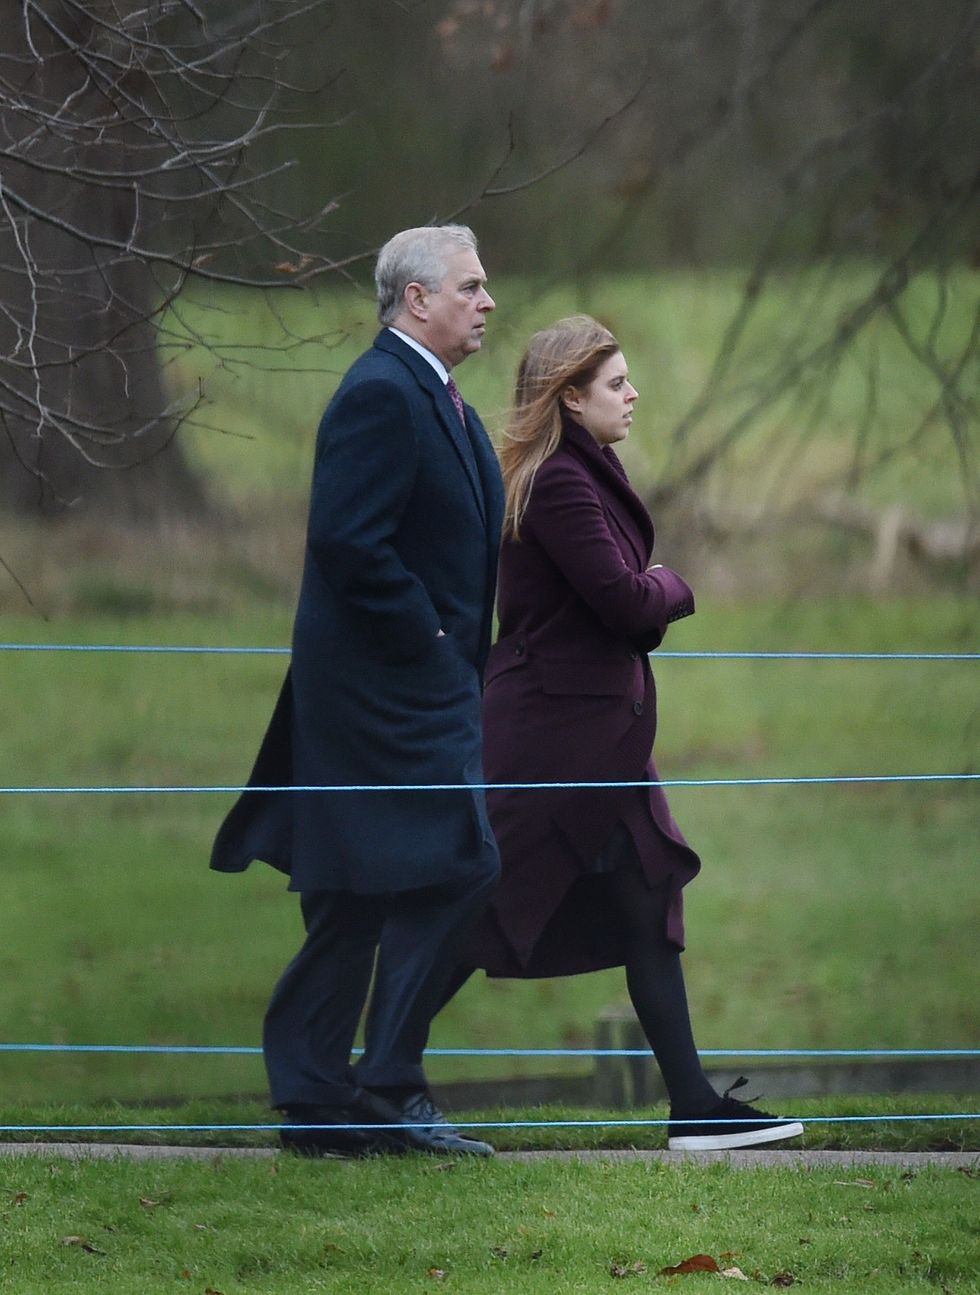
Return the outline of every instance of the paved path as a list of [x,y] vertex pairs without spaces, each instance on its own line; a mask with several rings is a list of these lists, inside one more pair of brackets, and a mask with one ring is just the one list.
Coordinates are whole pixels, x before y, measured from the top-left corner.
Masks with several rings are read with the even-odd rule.
[[[798,1165],[855,1169],[881,1167],[915,1170],[930,1166],[980,1172],[980,1152],[883,1151],[863,1150],[757,1150],[698,1152],[671,1152],[664,1150],[601,1150],[500,1152],[496,1158],[501,1161],[534,1162],[546,1159],[627,1161],[641,1160],[667,1164],[706,1164],[722,1162],[737,1168]],[[268,1158],[281,1154],[273,1148],[223,1148],[94,1143],[30,1142],[26,1143],[0,1143],[0,1157],[46,1156],[73,1159],[101,1159],[164,1160],[181,1159],[212,1160],[218,1158]]]

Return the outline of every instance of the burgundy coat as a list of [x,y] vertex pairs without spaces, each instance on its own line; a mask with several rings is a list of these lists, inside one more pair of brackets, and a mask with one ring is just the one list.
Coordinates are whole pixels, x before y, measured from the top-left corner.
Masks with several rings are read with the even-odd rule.
[[[487,782],[583,782],[658,779],[651,754],[656,730],[656,691],[647,653],[661,643],[669,622],[694,613],[693,593],[680,576],[666,568],[647,570],[654,542],[653,523],[611,447],[600,448],[583,428],[568,420],[559,450],[538,469],[518,541],[506,540],[501,553],[498,601],[500,635],[489,656],[484,701],[484,765]],[[667,936],[683,948],[682,886],[696,875],[701,863],[673,820],[662,788],[490,792],[487,803],[504,866],[499,890],[468,951],[467,960],[497,976],[546,976],[570,974],[623,963],[614,917],[598,899],[598,882],[587,874],[619,819],[628,826],[649,881],[666,882],[673,890]]]

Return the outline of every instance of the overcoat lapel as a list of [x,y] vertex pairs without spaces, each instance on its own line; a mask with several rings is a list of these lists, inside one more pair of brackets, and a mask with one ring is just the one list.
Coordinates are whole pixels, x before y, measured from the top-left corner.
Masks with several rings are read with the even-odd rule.
[[455,450],[472,489],[481,518],[486,522],[486,507],[482,482],[468,431],[461,423],[445,386],[429,362],[385,328],[375,340],[375,346],[394,354],[406,364],[422,387],[432,396],[440,428],[447,435]]
[[644,570],[651,555],[654,541],[654,528],[647,509],[629,484],[625,471],[611,446],[600,448],[588,432],[578,424],[567,418],[563,420],[563,443],[585,464],[600,486],[603,505],[617,529],[637,557],[637,570]]

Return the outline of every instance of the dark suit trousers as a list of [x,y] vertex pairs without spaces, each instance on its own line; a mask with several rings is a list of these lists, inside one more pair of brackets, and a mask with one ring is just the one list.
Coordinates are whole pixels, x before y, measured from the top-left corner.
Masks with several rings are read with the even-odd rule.
[[[377,895],[324,891],[302,893],[301,907],[307,934],[305,943],[278,981],[265,1019],[263,1044],[273,1106],[342,1105],[351,1100],[355,1087],[426,1086],[422,1060],[432,1018],[445,1000],[447,984],[459,958],[461,940],[487,903],[499,873],[494,851],[459,884]],[[349,1055],[374,972],[374,985],[366,1020],[364,1055],[352,1069]]]

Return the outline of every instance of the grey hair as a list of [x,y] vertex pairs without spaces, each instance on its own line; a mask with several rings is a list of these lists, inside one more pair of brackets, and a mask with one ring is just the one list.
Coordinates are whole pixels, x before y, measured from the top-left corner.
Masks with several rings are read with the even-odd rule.
[[404,308],[404,293],[409,283],[418,282],[431,291],[438,290],[447,273],[449,256],[460,250],[477,251],[477,240],[471,229],[463,225],[450,224],[441,226],[426,226],[403,230],[392,237],[380,250],[375,269],[379,320],[382,325],[392,324]]

